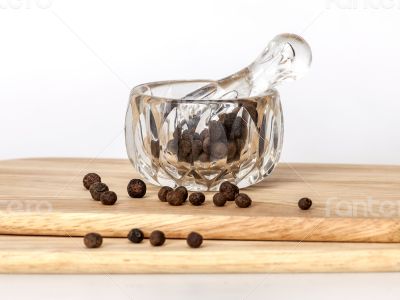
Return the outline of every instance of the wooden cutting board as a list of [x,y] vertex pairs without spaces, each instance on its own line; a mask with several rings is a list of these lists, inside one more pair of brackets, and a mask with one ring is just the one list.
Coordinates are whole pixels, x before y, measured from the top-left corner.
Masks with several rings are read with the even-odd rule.
[[[178,207],[173,207],[156,199],[158,188],[148,184],[148,192],[144,199],[130,199],[125,189],[129,179],[138,177],[127,160],[51,159],[25,159],[0,161],[0,234],[79,236],[95,230],[108,237],[125,237],[131,228],[140,227],[147,236],[154,229],[163,230],[169,238],[185,238],[190,231],[198,231],[207,239],[258,240],[375,242],[400,242],[400,166],[319,165],[315,164],[289,164],[281,163],[271,178],[244,190],[253,198],[253,205],[246,209],[237,208],[233,202],[224,207],[215,207],[212,203],[212,193],[207,193],[205,205],[197,207],[188,204]],[[98,172],[106,184],[118,194],[119,200],[115,206],[104,206],[92,200],[88,191],[83,188],[81,179],[88,172]],[[310,197],[314,204],[310,211],[301,211],[297,206],[298,199],[305,196]]]
[[87,249],[83,246],[82,238],[71,237],[0,236],[0,273],[98,273],[102,274],[123,273],[237,273],[308,272],[365,272],[400,271],[400,249],[397,243],[333,243],[311,242],[245,241],[205,240],[201,248],[195,249],[188,248],[184,240],[176,240],[168,239],[162,247],[151,247],[146,239],[140,244],[132,244],[125,238],[105,238],[102,247],[97,249]]
[[[172,207],[157,200],[157,188],[149,185],[149,191],[144,199],[132,199],[127,196],[126,185],[131,178],[137,177],[129,163],[123,160],[43,159],[0,161],[0,233],[22,236],[0,235],[0,273],[225,273],[256,272],[337,272],[400,271],[400,248],[398,244],[385,242],[398,242],[400,238],[398,208],[400,180],[400,167],[384,166],[281,164],[272,177],[260,184],[244,190],[254,199],[254,205],[247,209],[237,209],[233,203],[221,208],[214,207],[211,202],[212,193],[207,193],[207,203],[199,208],[187,204],[181,207]],[[119,199],[115,206],[107,207],[92,200],[87,190],[83,189],[81,181],[83,175],[91,171],[98,172],[111,189],[118,193]],[[141,244],[133,245],[125,237],[131,227],[141,227],[146,234],[155,229],[165,230],[168,238],[163,247],[151,247],[147,239]],[[80,236],[90,231],[97,231],[106,236],[123,238],[105,238],[102,248],[96,249],[85,249]],[[184,238],[192,229],[201,232],[205,238],[218,240],[206,240],[200,249],[189,249],[184,240],[170,238]],[[314,204],[310,211],[300,211],[297,207],[297,200],[304,196],[312,197]],[[369,243],[309,242],[309,241],[365,241]],[[294,240],[290,241],[244,241],[245,239],[264,240]],[[221,239],[242,239],[242,241],[230,241]],[[37,235],[59,235],[50,237]]]

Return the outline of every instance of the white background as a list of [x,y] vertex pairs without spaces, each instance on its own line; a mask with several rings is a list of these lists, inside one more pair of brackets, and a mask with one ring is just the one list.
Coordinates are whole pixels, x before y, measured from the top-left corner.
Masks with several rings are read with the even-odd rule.
[[295,83],[288,83],[280,87],[285,118],[285,139],[282,161],[400,164],[400,141],[398,132],[400,125],[399,73],[400,67],[400,1],[394,0],[258,1],[254,0],[198,1],[177,0],[169,1],[72,1],[50,0],[0,0],[0,136],[1,140],[0,159],[45,156],[126,157],[123,132],[125,110],[130,88],[144,82],[171,79],[206,78],[219,79],[249,64],[275,35],[282,32],[291,32],[303,35],[313,48],[313,66],[307,77]]
[[[285,140],[282,160],[294,162],[320,162],[400,164],[400,141],[398,131],[400,127],[399,71],[400,67],[400,0],[315,0],[301,1],[211,0],[191,1],[185,0],[113,1],[0,0],[0,159],[46,156],[103,157],[126,158],[123,133],[124,117],[130,88],[144,82],[171,79],[205,78],[218,79],[236,71],[249,64],[275,35],[282,32],[292,32],[304,36],[313,49],[312,71],[301,81],[284,85],[280,89],[285,118]],[[388,274],[230,275],[108,276],[24,276],[2,275],[0,281],[1,299],[161,299],[223,299],[382,299],[399,299],[398,274]]]

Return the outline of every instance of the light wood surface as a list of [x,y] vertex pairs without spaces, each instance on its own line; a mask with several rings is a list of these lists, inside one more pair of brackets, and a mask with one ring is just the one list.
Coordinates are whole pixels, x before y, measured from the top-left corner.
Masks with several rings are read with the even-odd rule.
[[[400,166],[315,165],[307,164],[289,164],[281,163],[271,178],[244,190],[254,199],[253,205],[247,209],[238,209],[232,201],[225,207],[214,207],[211,200],[213,193],[207,193],[205,206],[195,207],[188,204],[178,207],[173,207],[161,202],[157,198],[158,187],[148,185],[148,192],[144,199],[132,199],[127,196],[126,187],[129,180],[137,176],[127,160],[49,159],[26,159],[24,160],[0,161],[0,234],[81,236],[93,230],[110,237],[125,237],[132,227],[141,227],[147,236],[154,229],[164,230],[169,238],[184,238],[191,230],[200,231],[206,239],[266,240],[378,242],[400,242]],[[118,194],[119,199],[116,205],[107,207],[91,199],[88,191],[83,188],[81,181],[86,172],[98,172],[102,177],[103,181]],[[298,199],[305,196],[310,197],[314,204],[310,211],[300,211],[297,206]]]
[[140,244],[132,244],[127,239],[117,238],[105,238],[102,247],[97,249],[87,249],[83,246],[82,238],[53,237],[11,236],[0,236],[0,273],[99,273],[103,274],[120,273],[205,273],[308,272],[367,272],[400,271],[400,250],[397,244],[391,243],[346,243],[298,242],[234,241],[205,241],[202,247],[197,249],[188,248],[184,240],[174,240],[168,239],[162,247],[152,247],[146,239]]

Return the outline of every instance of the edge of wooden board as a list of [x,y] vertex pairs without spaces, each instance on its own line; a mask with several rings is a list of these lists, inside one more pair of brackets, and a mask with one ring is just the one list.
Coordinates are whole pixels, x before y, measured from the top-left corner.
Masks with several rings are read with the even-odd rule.
[[89,232],[96,231],[107,237],[126,237],[131,228],[141,228],[147,238],[154,229],[162,230],[170,238],[185,238],[190,231],[200,231],[206,239],[251,240],[270,241],[274,240],[289,241],[322,241],[345,242],[372,242],[395,243],[400,242],[400,219],[346,218],[339,219],[335,218],[299,217],[255,216],[205,215],[200,214],[142,213],[105,212],[100,213],[59,212],[55,211],[44,214],[25,212],[11,214],[0,212],[0,234],[39,235],[62,236],[83,236]]
[[250,273],[303,272],[377,272],[400,271],[400,249],[393,244],[325,243],[306,242],[302,243],[290,242],[259,242],[215,241],[205,240],[203,246],[198,249],[188,248],[184,240],[167,240],[166,244],[160,247],[151,247],[146,239],[140,244],[132,244],[127,239],[105,238],[102,247],[98,249],[85,249],[81,238],[51,237],[0,236],[0,273],[6,273],[91,274],[166,273]]

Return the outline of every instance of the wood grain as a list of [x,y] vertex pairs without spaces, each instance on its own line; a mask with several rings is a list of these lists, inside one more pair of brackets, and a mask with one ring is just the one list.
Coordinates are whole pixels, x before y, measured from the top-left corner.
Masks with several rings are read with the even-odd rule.
[[400,250],[397,244],[351,243],[289,242],[243,241],[205,241],[202,247],[197,249],[188,248],[183,240],[168,240],[163,247],[152,247],[146,239],[140,244],[132,244],[127,239],[115,238],[104,238],[103,247],[96,249],[87,249],[83,246],[82,238],[53,237],[11,236],[0,236],[0,273],[96,273],[100,274],[123,273],[203,273],[292,272],[365,272],[400,271]]
[[[239,209],[231,202],[225,207],[214,207],[211,200],[212,194],[207,192],[205,205],[197,207],[187,204],[180,207],[173,207],[157,200],[158,188],[149,185],[146,197],[142,199],[132,199],[127,196],[126,185],[131,178],[138,177],[127,160],[47,159],[25,159],[0,162],[0,234],[81,236],[90,231],[96,231],[110,237],[125,237],[131,227],[141,227],[147,236],[154,229],[164,230],[169,238],[183,238],[192,230],[199,231],[208,239],[318,241],[385,242],[400,242],[400,166],[322,165],[312,164],[280,164],[271,178],[244,190],[253,198],[254,204],[249,209]],[[90,198],[90,194],[81,185],[82,176],[88,172],[98,172],[106,184],[118,194],[119,200],[115,206],[103,206]],[[312,198],[314,204],[310,211],[302,211],[297,208],[298,199],[305,196]]]

